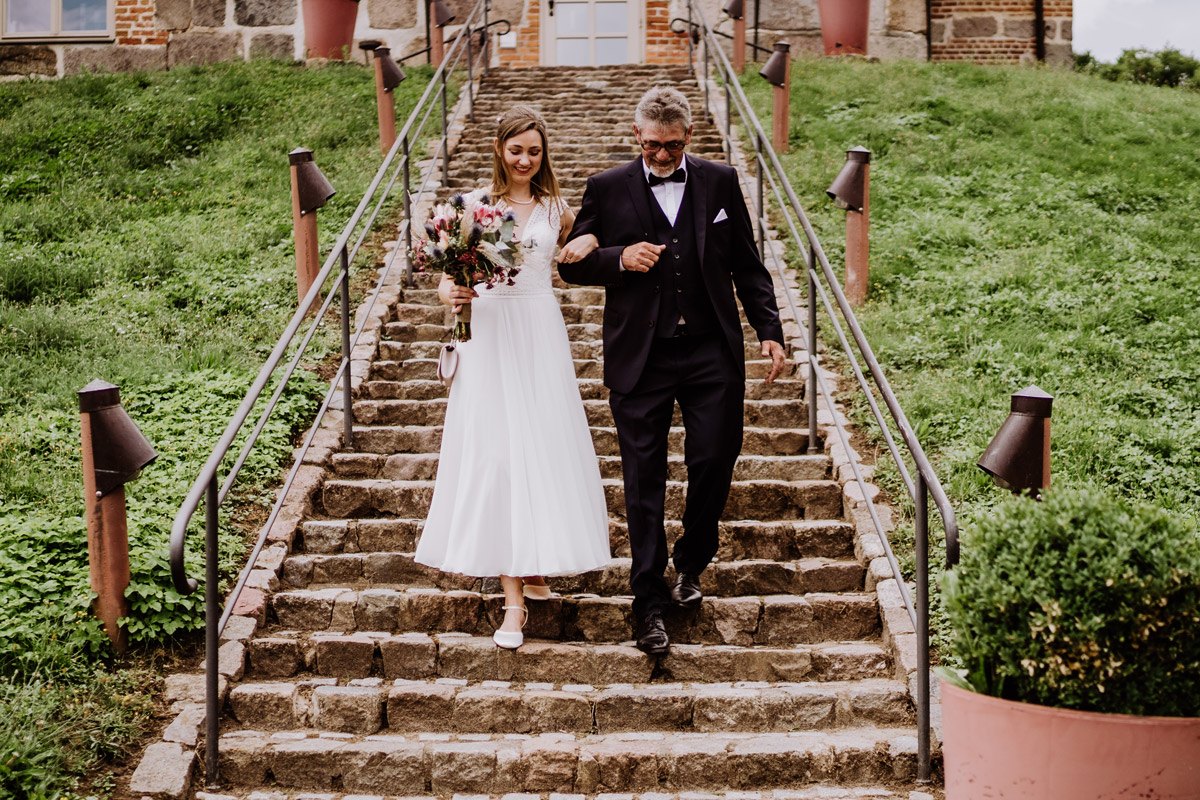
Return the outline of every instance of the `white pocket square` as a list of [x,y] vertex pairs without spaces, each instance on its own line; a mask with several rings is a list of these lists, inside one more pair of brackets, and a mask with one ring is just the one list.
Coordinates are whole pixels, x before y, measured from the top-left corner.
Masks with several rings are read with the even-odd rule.
[[719,223],[729,218],[724,208],[722,208],[714,219],[713,224]]

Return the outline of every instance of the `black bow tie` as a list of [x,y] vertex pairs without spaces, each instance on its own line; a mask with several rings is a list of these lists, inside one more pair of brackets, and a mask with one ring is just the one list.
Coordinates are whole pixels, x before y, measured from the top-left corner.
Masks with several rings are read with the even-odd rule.
[[660,177],[652,173],[648,177],[649,186],[653,187],[668,182],[677,182],[682,183],[686,181],[686,171],[681,168],[673,172],[670,176],[664,177]]

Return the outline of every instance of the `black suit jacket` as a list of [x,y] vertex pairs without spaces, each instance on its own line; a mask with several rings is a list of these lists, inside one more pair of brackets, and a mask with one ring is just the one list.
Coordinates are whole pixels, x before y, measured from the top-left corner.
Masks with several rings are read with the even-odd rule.
[[[655,201],[647,191],[641,157],[589,178],[570,239],[591,233],[599,240],[599,248],[577,263],[559,265],[560,276],[569,283],[607,287],[603,324],[605,386],[620,392],[631,392],[641,375],[653,340],[661,295],[658,264],[645,273],[621,271],[620,258],[624,247],[643,241],[654,241],[650,203]],[[703,281],[724,336],[744,377],[743,338],[735,293],[760,340],[784,341],[771,276],[759,258],[750,218],[734,168],[687,155],[688,190],[691,197],[697,254]],[[727,218],[713,222],[723,209]]]

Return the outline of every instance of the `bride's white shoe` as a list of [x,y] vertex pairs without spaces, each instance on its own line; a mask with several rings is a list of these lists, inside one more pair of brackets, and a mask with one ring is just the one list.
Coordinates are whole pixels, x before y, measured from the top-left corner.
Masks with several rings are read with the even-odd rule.
[[534,584],[524,583],[522,589],[523,595],[526,599],[537,600],[549,600],[556,596],[549,586],[544,583],[538,584]]
[[[514,632],[497,629],[494,633],[492,638],[495,644],[499,647],[505,649],[518,649],[523,643],[523,632],[519,630]],[[519,610],[524,614],[521,626],[523,628],[528,618],[528,612],[525,606],[506,606],[501,606],[504,611],[513,610]]]

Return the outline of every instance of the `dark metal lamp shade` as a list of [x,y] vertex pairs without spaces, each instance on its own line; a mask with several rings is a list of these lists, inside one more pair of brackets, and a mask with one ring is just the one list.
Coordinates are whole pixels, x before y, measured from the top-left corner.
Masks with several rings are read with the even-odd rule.
[[322,173],[313,160],[312,152],[304,148],[299,148],[289,153],[289,162],[297,168],[297,189],[299,196],[301,214],[307,214],[324,206],[329,199],[335,195],[336,191]]
[[864,166],[870,163],[871,152],[863,147],[855,147],[847,152],[847,160],[841,171],[827,190],[827,193],[838,209],[862,212],[864,197]]
[[977,463],[1000,487],[1016,493],[1033,490],[1035,494],[1050,484],[1050,420],[1053,397],[1036,386],[1030,386],[1012,395],[1009,415]]
[[120,404],[119,391],[116,386],[101,380],[94,380],[78,393],[80,411],[88,415],[96,490],[100,496],[104,496],[137,477],[141,470],[155,460],[158,454]]
[[774,51],[768,59],[759,74],[772,85],[781,87],[785,85],[789,63],[790,44],[786,42],[775,42]]
[[406,78],[404,71],[390,55],[390,47],[377,47],[375,51],[375,57],[380,60],[380,64],[384,90],[390,92],[400,85]]
[[436,27],[444,27],[455,19],[455,15],[449,9],[446,5],[443,0],[433,0],[430,4],[431,13],[431,18]]
[[730,0],[723,8],[724,12],[732,19],[736,20],[742,18],[744,14],[744,4],[743,0]]

